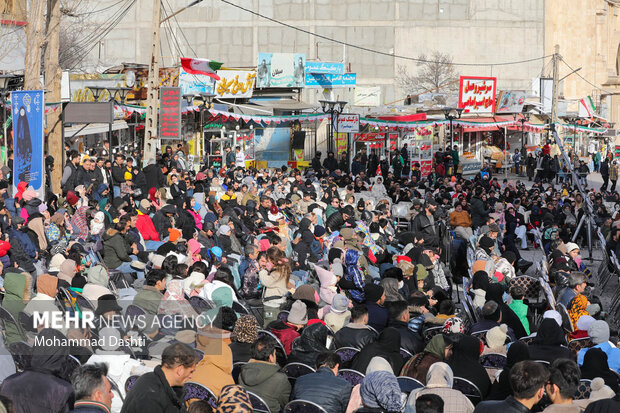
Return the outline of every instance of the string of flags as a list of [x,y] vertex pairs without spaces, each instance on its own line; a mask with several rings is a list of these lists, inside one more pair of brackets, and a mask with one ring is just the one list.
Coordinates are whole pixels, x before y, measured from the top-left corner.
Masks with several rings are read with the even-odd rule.
[[[247,123],[251,122],[268,125],[294,121],[306,122],[321,121],[330,117],[329,113],[319,113],[281,116],[265,115],[248,115],[213,109],[207,109],[211,116],[215,117],[219,116],[224,121],[231,119],[238,121],[242,120]],[[377,119],[360,117],[360,125],[382,130],[389,130],[412,131],[449,125],[448,120],[401,122],[388,121]],[[522,124],[519,120],[514,121],[478,122],[458,119],[453,121],[453,126],[467,128],[472,131],[479,130],[487,130],[493,127],[537,133],[542,133],[547,126],[543,124],[532,124],[528,122]],[[603,134],[609,129],[603,128],[592,128],[579,125],[565,124],[557,122],[556,126],[569,130],[584,133]],[[128,117],[135,113],[142,115],[146,115],[146,108],[142,106],[121,104],[114,106],[115,113],[122,113]],[[60,107],[60,103],[47,103],[45,113],[54,112]],[[183,109],[182,114],[200,111],[200,106],[188,106]],[[10,110],[12,106],[8,105],[6,109]]]

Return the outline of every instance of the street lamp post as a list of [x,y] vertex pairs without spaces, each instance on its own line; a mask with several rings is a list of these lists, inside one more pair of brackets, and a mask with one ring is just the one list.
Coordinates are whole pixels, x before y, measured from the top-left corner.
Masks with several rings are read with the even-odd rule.
[[[521,137],[521,154],[522,158],[523,158],[521,162],[524,163],[526,159],[525,141],[525,137],[524,124],[530,120],[530,116],[531,116],[529,112],[523,112],[521,118],[517,119],[518,115],[517,113],[513,114],[513,116],[514,120],[521,123],[521,128],[522,132]],[[523,168],[522,169],[522,165],[521,164],[520,171],[516,171],[519,173],[519,176],[522,176],[521,172]]]
[[3,162],[8,163],[8,149],[7,126],[7,114],[6,105],[7,100],[10,96],[10,92],[8,86],[11,79],[15,76],[11,74],[0,75],[0,98],[2,99],[3,113],[3,129],[4,143],[6,154]]
[[328,142],[328,152],[334,152],[334,148],[335,144],[334,139],[334,128],[337,128],[338,116],[339,114],[343,113],[345,107],[347,103],[346,101],[340,101],[318,100],[324,113],[329,113],[330,115],[329,137]]
[[453,145],[454,139],[453,124],[453,120],[460,119],[464,108],[457,108],[445,107],[443,110],[446,120],[449,120],[450,130],[450,143],[448,147],[451,151]]
[[205,111],[211,108],[213,99],[217,96],[212,93],[202,92],[198,94],[189,94],[182,96],[187,100],[188,105],[192,105],[195,99],[203,103],[199,106],[199,122],[200,138],[201,145],[205,145],[204,136],[204,119],[203,115]]

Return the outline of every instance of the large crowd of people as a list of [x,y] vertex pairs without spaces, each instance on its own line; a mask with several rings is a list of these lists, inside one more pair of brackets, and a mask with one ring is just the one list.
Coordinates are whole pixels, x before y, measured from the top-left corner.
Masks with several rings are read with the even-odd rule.
[[[620,357],[596,283],[595,270],[582,261],[579,248],[589,242],[585,225],[576,233],[584,214],[592,217],[606,242],[607,253],[620,254],[619,204],[615,186],[618,169],[610,153],[598,166],[605,186],[581,192],[569,178],[553,183],[559,170],[565,179],[573,168],[554,164],[548,144],[514,163],[528,177],[509,181],[496,176],[488,164],[473,176],[461,176],[457,148],[436,153],[431,174],[422,177],[419,165],[410,161],[407,147],[381,158],[365,149],[355,155],[350,169],[333,155],[317,153],[309,168],[245,168],[239,148],[227,148],[218,167],[205,165],[192,172],[181,144],[141,167],[139,159],[118,153],[111,163],[107,146],[91,156],[68,150],[57,195],[49,185],[43,198],[22,181],[13,192],[9,168],[0,174],[0,253],[2,302],[0,309],[0,412],[30,413],[101,412],[332,412],[615,412],[620,410]],[[538,250],[538,260],[524,258],[526,250]],[[55,160],[45,159],[50,177]]]

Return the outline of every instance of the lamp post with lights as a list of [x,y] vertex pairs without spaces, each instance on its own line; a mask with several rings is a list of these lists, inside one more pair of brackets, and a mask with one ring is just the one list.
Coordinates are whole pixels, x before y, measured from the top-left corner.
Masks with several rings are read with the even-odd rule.
[[464,108],[457,108],[445,107],[443,110],[445,119],[449,121],[450,129],[450,143],[448,147],[451,151],[453,144],[454,140],[453,121],[457,119],[460,119]]
[[343,112],[347,102],[343,101],[319,100],[323,113],[329,113],[330,115],[329,137],[328,142],[328,152],[334,152],[335,144],[334,138],[335,129],[337,129],[338,117]]

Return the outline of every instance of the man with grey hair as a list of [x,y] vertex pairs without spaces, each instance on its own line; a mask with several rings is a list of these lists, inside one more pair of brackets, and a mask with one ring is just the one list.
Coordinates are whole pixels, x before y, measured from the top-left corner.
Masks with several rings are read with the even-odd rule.
[[568,308],[570,302],[573,298],[579,294],[583,294],[587,286],[587,279],[586,275],[582,272],[578,272],[574,271],[570,275],[568,279],[568,287],[565,287],[559,295],[558,298],[558,302],[562,304],[567,308]]
[[88,413],[100,412],[109,413],[111,408],[113,396],[111,382],[107,378],[108,367],[103,362],[81,366],[74,371],[71,381],[74,391],[76,400],[72,412],[79,413],[79,412]]

